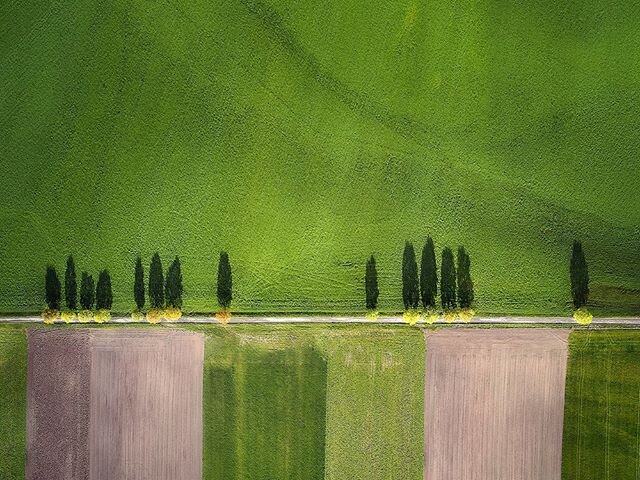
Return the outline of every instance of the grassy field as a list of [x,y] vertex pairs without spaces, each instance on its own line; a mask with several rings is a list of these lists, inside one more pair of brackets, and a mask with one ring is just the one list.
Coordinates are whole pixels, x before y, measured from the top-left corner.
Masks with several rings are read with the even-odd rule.
[[25,332],[22,327],[0,325],[0,460],[0,479],[5,480],[24,478],[25,473],[26,449],[26,414],[27,350],[27,341]]
[[385,480],[399,475],[407,479],[421,479],[423,474],[423,437],[424,341],[419,330],[394,327],[359,327],[285,326],[269,327],[240,325],[226,328],[215,327],[194,327],[206,333],[204,408],[204,479],[251,478],[257,479],[292,478]]
[[637,331],[576,331],[570,335],[570,351],[566,387],[562,479],[567,480],[605,480],[638,478],[640,470],[640,335]]
[[62,270],[66,255],[74,253],[79,270],[111,269],[117,311],[131,310],[135,254],[144,255],[146,265],[157,249],[167,264],[174,254],[182,256],[186,311],[215,310],[214,280],[218,251],[228,249],[234,271],[235,309],[243,311],[357,311],[364,308],[364,263],[372,251],[378,259],[382,311],[401,309],[400,264],[405,239],[421,244],[430,233],[439,248],[464,244],[470,252],[477,293],[477,309],[486,313],[566,313],[569,296],[567,267],[571,240],[582,238],[591,269],[593,306],[597,313],[640,313],[640,291],[638,235],[640,223],[640,177],[637,173],[640,118],[640,77],[637,28],[638,2],[623,0],[613,10],[605,0],[582,0],[568,5],[551,2],[497,4],[488,0],[463,5],[447,0],[364,3],[353,0],[297,2],[252,0],[151,4],[143,0],[89,0],[81,8],[62,2],[4,2],[0,7],[0,178],[0,312],[26,312],[42,308],[44,265],[52,263]]

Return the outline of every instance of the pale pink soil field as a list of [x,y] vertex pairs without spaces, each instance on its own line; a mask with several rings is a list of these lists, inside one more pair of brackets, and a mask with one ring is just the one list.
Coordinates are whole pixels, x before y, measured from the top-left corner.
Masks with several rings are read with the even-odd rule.
[[[28,479],[155,480],[200,480],[202,476],[202,385],[203,337],[197,334],[166,329],[156,330],[65,329],[60,331],[42,330],[29,336],[29,359],[28,416],[31,427],[28,431],[28,456],[33,465],[26,475]],[[43,424],[40,418],[57,415],[56,421]],[[77,343],[84,347],[74,350],[66,346]],[[79,411],[75,410],[78,398],[82,400]],[[63,442],[50,442],[57,438]]]
[[449,329],[427,334],[425,398],[425,480],[560,480],[568,330],[552,329]]

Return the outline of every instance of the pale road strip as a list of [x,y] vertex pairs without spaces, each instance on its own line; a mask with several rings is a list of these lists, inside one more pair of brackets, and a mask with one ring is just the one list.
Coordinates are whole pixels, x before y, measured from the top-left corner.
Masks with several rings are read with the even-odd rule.
[[[245,316],[233,316],[228,323],[235,324],[294,324],[299,323],[322,324],[405,324],[402,316],[383,316],[372,322],[363,317],[317,316],[257,316],[253,317]],[[573,318],[569,317],[512,317],[478,317],[467,323],[459,321],[449,323],[439,319],[434,325],[480,325],[533,324],[556,325],[568,325],[579,326]],[[594,318],[591,326],[624,325],[640,326],[640,317],[611,317],[607,318]],[[164,323],[210,324],[219,323],[215,317],[195,316],[186,316],[178,320]],[[43,323],[40,316],[13,316],[11,317],[0,317],[0,323]],[[115,316],[108,323],[146,324],[146,321],[138,322],[132,321],[130,317]],[[72,323],[83,323],[75,319]],[[417,324],[426,325],[422,320]],[[61,319],[54,323],[64,323]]]

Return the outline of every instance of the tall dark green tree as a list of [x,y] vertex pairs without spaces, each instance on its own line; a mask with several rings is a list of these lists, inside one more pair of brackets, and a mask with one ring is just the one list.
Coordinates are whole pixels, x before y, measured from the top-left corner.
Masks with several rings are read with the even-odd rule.
[[70,254],[67,259],[65,274],[65,299],[66,307],[70,310],[77,310],[77,284],[75,266],[73,258]]
[[575,308],[579,308],[583,307],[587,304],[589,293],[589,280],[588,269],[586,259],[581,242],[574,240],[572,248],[572,255],[570,265],[570,272],[571,290],[573,301]]
[[110,310],[112,306],[113,299],[111,281],[109,272],[105,269],[100,272],[98,278],[96,289],[96,308],[99,310]]
[[49,310],[60,310],[61,302],[61,284],[54,266],[47,266],[45,278],[45,298]]
[[420,278],[420,290],[422,302],[424,308],[434,308],[436,304],[437,289],[437,270],[436,259],[433,241],[431,237],[428,237],[422,251]]
[[86,272],[82,272],[81,276],[80,295],[80,303],[81,307],[85,310],[92,310],[94,306],[95,302],[95,291],[96,293],[93,277]]
[[442,252],[441,271],[441,302],[443,310],[451,310],[456,308],[456,271],[453,253],[449,247],[445,247]]
[[182,298],[183,290],[181,269],[179,257],[177,255],[169,267],[167,273],[165,290],[167,306],[178,308],[182,308]]
[[217,280],[217,297],[219,306],[224,309],[229,309],[232,299],[232,272],[228,254],[224,251],[220,253]]
[[144,271],[141,259],[139,255],[136,259],[134,278],[134,300],[138,311],[142,311],[144,307],[145,303],[145,294],[144,275]]
[[402,273],[403,293],[403,301],[405,310],[414,309],[418,308],[420,299],[419,296],[419,285],[417,264],[414,247],[410,242],[406,242],[405,245],[403,255]]
[[470,258],[464,247],[461,245],[458,249],[457,260],[457,271],[458,303],[461,309],[470,309],[474,299],[474,289],[470,271]]
[[164,295],[164,278],[161,260],[159,254],[155,253],[152,258],[149,273],[149,296],[151,307],[160,309],[164,307],[165,300]]
[[366,308],[369,310],[376,310],[377,308],[379,294],[377,272],[375,259],[372,254],[366,264],[365,279],[366,303]]

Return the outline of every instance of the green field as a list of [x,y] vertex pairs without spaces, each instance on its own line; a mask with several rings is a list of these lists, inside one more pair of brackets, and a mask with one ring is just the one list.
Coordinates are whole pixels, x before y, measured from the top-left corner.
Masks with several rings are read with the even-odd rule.
[[204,479],[272,479],[276,478],[346,480],[384,480],[397,477],[419,480],[423,474],[423,428],[424,342],[420,330],[407,328],[299,326],[266,327],[241,325],[223,329],[219,327],[194,327],[206,333],[204,383]]
[[25,472],[26,450],[26,406],[27,396],[26,392],[27,372],[27,341],[24,329],[20,327],[0,325],[0,479],[7,480],[24,478]]
[[640,335],[636,331],[578,331],[571,333],[565,404],[565,416],[562,476],[564,480],[590,480],[637,479],[640,472]]
[[66,255],[73,252],[79,269],[112,271],[116,311],[132,310],[134,255],[142,254],[147,264],[156,249],[167,263],[176,253],[182,258],[186,311],[214,311],[215,265],[221,248],[229,251],[234,272],[235,310],[247,312],[350,312],[364,309],[364,263],[372,252],[378,257],[382,311],[401,310],[400,264],[405,239],[415,241],[418,251],[427,234],[434,236],[436,247],[465,245],[471,256],[478,310],[485,313],[568,313],[568,253],[572,239],[582,239],[591,268],[593,309],[598,313],[640,313],[640,249],[640,176],[637,171],[640,142],[640,56],[628,54],[639,49],[637,1],[623,0],[613,8],[604,0],[582,0],[566,5],[554,1],[457,3],[449,0],[388,2],[248,0],[209,2],[150,2],[143,0],[90,0],[79,6],[63,2],[3,2],[0,6],[0,168],[0,312],[24,312],[42,309],[44,266],[52,262],[62,271]]

